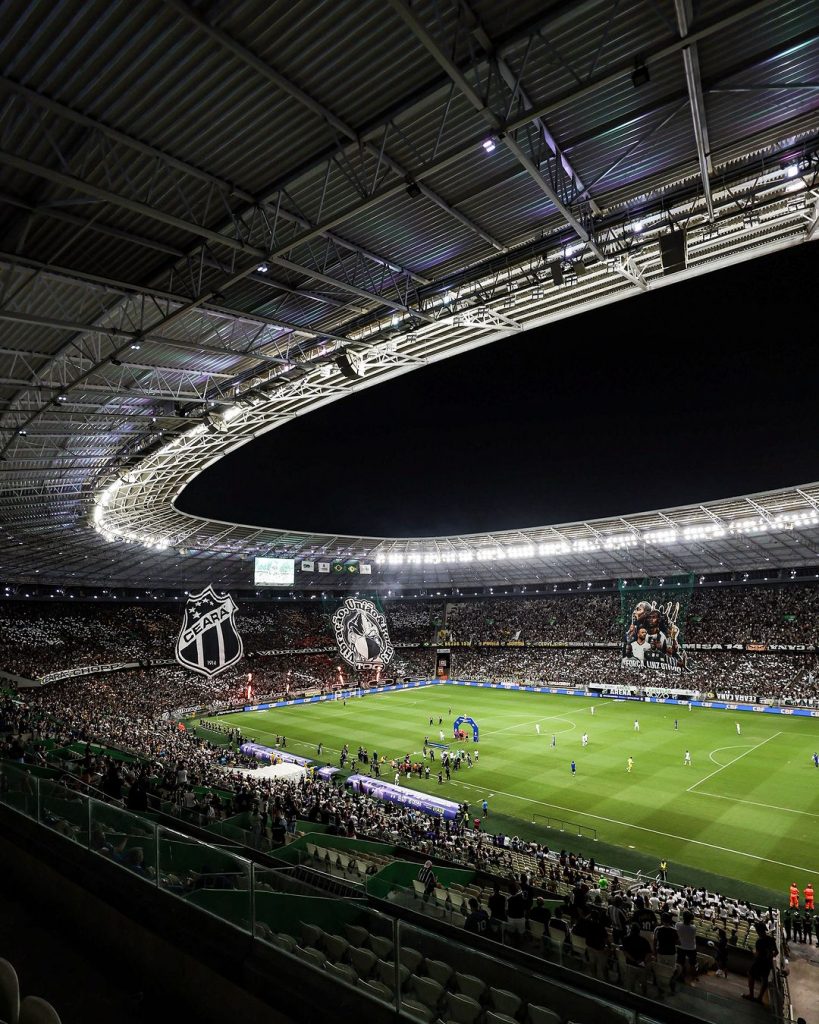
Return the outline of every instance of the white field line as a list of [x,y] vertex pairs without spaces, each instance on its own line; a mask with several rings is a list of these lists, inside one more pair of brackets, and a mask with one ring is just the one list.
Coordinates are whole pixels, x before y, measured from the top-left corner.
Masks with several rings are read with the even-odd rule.
[[819,818],[819,813],[812,812],[786,807],[779,805],[775,805],[717,794],[697,792],[692,795],[709,797],[719,799],[728,800],[734,803],[751,805],[784,812],[814,817]]
[[[560,805],[529,799],[516,794],[496,790],[498,794],[529,803],[552,808],[578,815],[585,818],[590,818],[650,833],[682,842],[696,845],[763,862],[791,868],[801,871],[813,872],[814,868],[796,865],[738,850],[678,835],[599,815]],[[482,787],[460,782],[459,786],[484,791]]]
[[715,759],[713,755],[721,751],[728,749],[746,749],[750,747],[750,744],[742,744],[738,745],[732,745],[719,748],[716,748],[709,753],[709,760],[721,767],[723,767],[718,760]]
[[[567,716],[576,712],[574,707],[571,710],[558,715],[554,715],[536,719],[529,718],[524,722],[518,723],[487,732],[481,732],[481,735],[495,735],[503,732],[526,727],[527,726],[531,727],[542,722],[557,720],[565,720],[569,722],[573,728],[577,728],[576,723]],[[583,707],[577,707],[577,711],[587,710],[590,706],[596,706],[608,703],[612,703],[611,699],[594,701],[594,705],[589,704]]]
[[691,786],[685,791],[689,793],[719,773],[754,751],[772,740],[782,734],[781,731],[768,737],[731,760]]

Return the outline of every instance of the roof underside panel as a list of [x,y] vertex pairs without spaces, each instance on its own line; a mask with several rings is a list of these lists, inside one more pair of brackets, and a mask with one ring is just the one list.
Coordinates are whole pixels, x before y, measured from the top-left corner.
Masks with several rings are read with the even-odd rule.
[[[247,582],[253,553],[412,553],[413,539],[337,538],[203,521],[177,512],[171,503],[190,477],[240,444],[328,401],[428,362],[652,288],[662,275],[658,240],[672,221],[689,225],[689,275],[815,237],[815,204],[819,196],[819,6],[812,0],[717,0],[693,4],[690,25],[680,25],[675,0],[578,0],[574,3],[413,0],[245,0],[240,4],[194,0],[9,0],[0,6],[0,431],[0,573],[14,579]],[[580,572],[610,577],[627,563],[642,571],[700,571],[727,559],[738,567],[802,564],[817,550],[814,535],[770,532],[676,545],[625,547],[622,534],[660,530],[670,517],[681,529],[819,507],[815,489],[766,495],[636,516],[595,528],[613,535],[612,550],[587,550],[596,535],[587,524],[529,528],[502,537],[437,538],[435,545],[461,552],[484,545],[581,544],[553,560],[517,558],[402,568],[416,582],[542,579]],[[345,348],[364,357],[364,381],[344,374],[337,357]],[[645,225],[638,239],[627,227],[636,215]],[[556,283],[543,262],[563,268]]]

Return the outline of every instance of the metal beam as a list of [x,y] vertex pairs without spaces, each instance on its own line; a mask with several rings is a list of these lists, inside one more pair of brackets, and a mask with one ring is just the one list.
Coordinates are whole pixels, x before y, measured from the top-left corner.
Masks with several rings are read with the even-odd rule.
[[[697,48],[697,44],[693,43],[682,50],[682,56],[700,172],[709,221],[713,222],[714,216],[713,201],[710,184],[710,175],[713,171],[710,153],[710,147]],[[675,12],[679,33],[682,39],[687,38],[693,13],[692,0],[674,0]]]
[[[475,91],[455,63],[445,54],[405,0],[387,0],[391,6],[442,69],[446,72],[475,110],[499,137],[527,172],[535,183],[545,194],[578,236],[603,263],[608,261],[586,228],[560,198],[550,183],[545,179],[532,159],[526,155],[498,116]],[[527,123],[537,120],[539,115],[534,114],[527,119]]]
[[[339,278],[332,278],[241,240],[160,210],[146,203],[131,199],[77,178],[6,151],[0,151],[0,163],[25,173],[34,175],[71,190],[81,192],[101,201],[162,223],[229,249],[244,256],[253,256],[260,263],[276,263],[310,278],[328,283],[342,291],[346,291],[393,310],[418,315],[425,319],[425,315],[403,304],[352,285]],[[242,276],[246,276],[253,271],[248,269]]]
[[[165,0],[177,13],[191,22],[217,44],[313,113],[331,127],[334,132],[373,155],[378,161],[388,167],[403,180],[409,176],[408,171],[385,150],[378,147],[361,135],[350,125],[326,107],[222,30],[212,25],[184,0]],[[499,251],[506,251],[506,247],[468,217],[453,207],[444,199],[427,186],[423,193],[438,206]]]

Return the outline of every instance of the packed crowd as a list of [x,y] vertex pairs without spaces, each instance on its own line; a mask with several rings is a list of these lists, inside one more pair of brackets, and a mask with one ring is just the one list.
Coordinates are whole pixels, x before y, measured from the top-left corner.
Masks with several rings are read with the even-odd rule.
[[[140,662],[171,659],[182,622],[182,602],[165,603],[55,602],[0,602],[0,634],[3,638],[0,668],[33,679],[49,672],[84,665],[98,665],[116,662]],[[247,653],[316,647],[331,647],[335,645],[331,616],[338,602],[241,603],[236,620]],[[384,603],[394,643],[429,643],[441,621],[443,607],[440,603],[391,601]]]
[[819,668],[816,654],[759,654],[734,651],[718,652],[696,651],[689,660],[687,673],[674,677],[634,673],[621,667],[619,653],[611,649],[528,649],[524,648],[486,649],[453,649],[451,678],[495,682],[524,682],[539,685],[629,687],[689,687],[702,697],[739,701],[766,700],[804,706],[819,706]]

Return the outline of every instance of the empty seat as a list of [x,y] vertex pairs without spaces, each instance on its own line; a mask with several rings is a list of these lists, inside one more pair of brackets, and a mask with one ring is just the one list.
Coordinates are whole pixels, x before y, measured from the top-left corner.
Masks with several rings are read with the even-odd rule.
[[455,981],[458,992],[474,1000],[478,1001],[482,1000],[486,992],[487,988],[486,984],[479,978],[472,975],[456,972],[455,977]]
[[533,938],[539,941],[543,938],[545,930],[545,926],[543,922],[533,920],[529,920],[529,929]]
[[425,887],[423,883],[417,879],[413,879],[413,888],[415,893],[417,897],[423,898],[425,894]]
[[359,979],[357,974],[351,966],[343,964],[327,962],[324,966],[327,973],[351,985],[356,985]]
[[351,947],[349,951],[350,962],[360,976],[366,978],[370,976],[375,968],[378,959],[375,954],[370,950],[361,948]]
[[365,946],[369,937],[369,932],[365,927],[348,924],[344,924],[345,933],[351,946],[360,947]]
[[449,1019],[457,1024],[473,1024],[482,1013],[480,1003],[466,995],[455,993],[449,993],[447,1001],[448,1015]]
[[522,1003],[522,999],[516,994],[510,991],[491,987],[489,991],[491,1008],[497,1013],[513,1017],[518,1011]]
[[392,955],[393,947],[393,942],[390,940],[381,936],[370,934],[369,939],[369,946],[380,959],[386,959]]
[[428,976],[444,987],[448,984],[454,972],[453,968],[446,962],[433,959],[427,958],[425,962],[425,968]]
[[292,936],[286,933],[275,933],[270,940],[273,944],[290,952],[295,953],[298,951],[298,944]]
[[303,948],[301,951],[302,958],[311,964],[316,967],[322,968],[326,962],[326,956],[319,950],[314,947],[307,946]]
[[334,934],[327,933],[324,937],[324,941],[323,946],[330,959],[336,962],[341,962],[346,958],[349,948],[349,943],[344,937]]
[[458,912],[453,912],[451,919],[451,924],[456,927],[464,927],[466,919],[464,915]]
[[404,1012],[421,1021],[425,1024],[431,1024],[435,1017],[434,1011],[419,1001],[408,997],[402,996],[401,1001],[401,1007]]
[[17,1024],[20,1008],[19,982],[16,972],[12,964],[4,959],[0,959],[0,1019],[11,1024]]
[[[391,991],[395,991],[395,974],[396,970],[394,962],[379,960],[376,965],[376,973],[378,980],[387,986]],[[399,964],[398,969],[401,988],[403,988],[410,976],[410,972],[408,968],[403,965]]]
[[555,1011],[531,1003],[528,1005],[527,1018],[529,1024],[561,1024],[561,1018]]
[[412,983],[414,993],[418,1000],[433,1011],[437,1011],[442,1001],[445,991],[444,987],[440,983],[429,977],[414,977]]
[[358,871],[362,876],[366,876],[370,871],[370,867],[367,862],[360,859],[357,859],[355,863]]
[[516,1018],[504,1014],[500,1014],[492,1011],[487,1011],[484,1019],[486,1024],[518,1024]]
[[393,996],[392,991],[387,986],[380,982],[375,980],[359,980],[359,988],[360,988],[374,997],[387,1002],[392,1002]]
[[22,1001],[18,1018],[19,1024],[61,1024],[60,1017],[52,1005],[45,1000],[35,996],[27,996]]
[[410,973],[414,973],[422,962],[424,958],[421,952],[411,947],[402,946],[400,950],[400,955],[399,957],[401,964],[408,968]]
[[320,927],[302,922],[300,924],[300,933],[304,947],[310,946],[317,947],[322,944],[324,933]]

